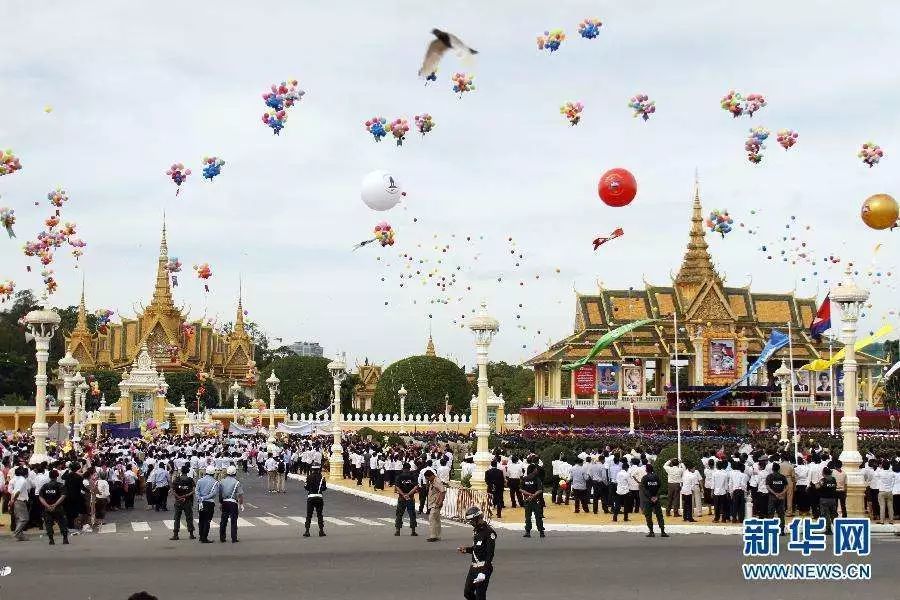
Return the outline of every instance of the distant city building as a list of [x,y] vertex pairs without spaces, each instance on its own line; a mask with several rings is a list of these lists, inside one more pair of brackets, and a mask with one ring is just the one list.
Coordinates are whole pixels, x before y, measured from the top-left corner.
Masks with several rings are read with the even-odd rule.
[[299,356],[306,356],[323,357],[324,353],[322,346],[316,342],[299,341],[294,343],[289,346],[290,350]]

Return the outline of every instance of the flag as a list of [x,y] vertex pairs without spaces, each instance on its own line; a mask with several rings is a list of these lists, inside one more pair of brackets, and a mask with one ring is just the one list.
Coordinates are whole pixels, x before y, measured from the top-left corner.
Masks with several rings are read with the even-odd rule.
[[619,327],[602,335],[591,350],[588,355],[577,361],[561,366],[562,370],[566,370],[571,371],[579,368],[590,361],[601,351],[611,345],[619,339],[633,330],[654,321],[656,319],[642,319]]
[[827,294],[817,312],[810,326],[810,333],[812,337],[818,341],[823,333],[831,328],[830,309],[830,299]]
[[[830,369],[831,367],[844,359],[846,352],[846,346],[833,355],[831,359],[816,359],[800,367],[800,370],[813,371],[825,371]],[[857,341],[854,345],[855,351],[861,351],[882,337],[886,336],[893,330],[893,326],[888,324],[881,327],[876,331],[867,337]]]

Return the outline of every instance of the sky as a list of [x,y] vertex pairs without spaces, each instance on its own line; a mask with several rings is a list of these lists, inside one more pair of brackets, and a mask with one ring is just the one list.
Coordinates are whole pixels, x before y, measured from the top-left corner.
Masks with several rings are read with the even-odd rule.
[[[847,261],[854,261],[860,282],[873,291],[861,329],[897,319],[898,233],[869,230],[859,219],[860,204],[872,193],[898,193],[900,75],[893,67],[900,52],[900,6],[894,3],[780,2],[761,0],[740,7],[720,1],[667,2],[399,1],[294,2],[269,5],[224,0],[214,3],[43,2],[8,1],[0,9],[0,148],[13,148],[24,169],[0,180],[0,205],[15,208],[17,240],[0,241],[0,279],[14,279],[18,289],[41,286],[38,267],[20,251],[51,212],[45,194],[60,185],[71,198],[62,211],[88,245],[77,265],[64,249],[56,255],[57,307],[76,303],[84,275],[89,309],[108,308],[128,317],[151,297],[163,212],[167,219],[169,250],[185,264],[174,297],[193,317],[228,322],[234,315],[240,277],[247,314],[274,339],[319,341],[329,356],[344,350],[351,365],[365,359],[384,364],[423,351],[430,330],[439,355],[474,365],[473,336],[463,325],[483,300],[500,323],[491,358],[520,363],[572,331],[576,291],[666,285],[680,264],[687,239],[695,172],[705,210],[728,209],[736,227],[725,239],[708,234],[711,253],[728,284],[821,299]],[[454,33],[480,52],[472,65],[447,54],[432,84],[416,76],[434,26]],[[295,77],[306,92],[278,137],[261,122],[268,85]],[[381,214],[360,201],[360,181],[379,168],[393,173],[407,194],[400,206]],[[413,128],[400,148],[389,138],[376,144],[362,124],[373,116],[408,119],[427,111],[437,125],[424,139]],[[638,180],[638,197],[625,208],[606,207],[596,195],[599,176],[612,167],[628,168]],[[764,94],[769,104],[751,118],[733,119],[718,103],[730,89]],[[761,165],[750,164],[742,148],[750,127],[760,125],[772,130]],[[396,230],[395,246],[353,249],[383,219]],[[638,92],[648,94],[658,109],[648,122],[633,118],[627,100]],[[569,37],[555,54],[537,50],[536,35],[560,27]],[[855,154],[870,139],[885,149],[885,160],[870,170]],[[458,98],[449,79],[456,70],[475,74],[476,90]],[[179,161],[194,170],[178,196],[165,170]],[[203,155],[225,159],[222,174],[210,183],[200,176]],[[558,111],[565,101],[584,102],[582,122],[572,128]],[[586,16],[604,21],[598,39],[582,40],[576,26]],[[799,131],[799,144],[786,152],[773,139],[783,127]],[[213,268],[207,294],[190,266],[205,261]],[[626,233],[594,253],[590,241],[619,227]],[[434,283],[455,280],[445,291]]]

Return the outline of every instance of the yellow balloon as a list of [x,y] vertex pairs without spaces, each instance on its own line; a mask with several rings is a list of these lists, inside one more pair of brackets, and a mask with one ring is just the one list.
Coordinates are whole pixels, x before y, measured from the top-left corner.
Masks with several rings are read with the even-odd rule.
[[44,112],[48,114],[52,112],[53,108],[52,106],[48,105],[44,107]]
[[877,230],[881,230],[894,227],[900,215],[900,207],[895,199],[887,194],[876,194],[866,199],[861,209],[861,218],[869,227]]

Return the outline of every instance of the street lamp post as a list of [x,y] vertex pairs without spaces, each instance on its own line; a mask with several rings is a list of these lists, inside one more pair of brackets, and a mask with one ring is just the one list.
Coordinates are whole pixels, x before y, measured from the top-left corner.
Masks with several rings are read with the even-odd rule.
[[37,365],[35,403],[35,418],[32,428],[34,439],[34,447],[30,460],[32,464],[43,462],[47,460],[46,443],[48,428],[46,421],[46,405],[47,365],[50,341],[59,326],[61,319],[57,312],[47,307],[46,297],[43,306],[26,314],[24,318],[24,323],[26,327],[26,341],[35,340]]
[[[856,284],[852,277],[851,266],[848,262],[845,272],[844,279],[831,289],[829,294],[831,301],[838,304],[841,313],[842,325],[841,335],[845,350],[844,367],[844,409],[840,427],[843,439],[842,450],[839,458],[843,464],[843,469],[847,476],[847,512],[859,515],[864,514],[864,492],[865,486],[860,468],[862,458],[858,450],[858,440],[859,420],[857,416],[858,401],[857,378],[857,364],[854,345],[856,340],[857,323],[860,311],[869,296],[869,292]],[[838,384],[832,380],[832,386]]]
[[469,327],[475,335],[478,370],[478,403],[476,433],[476,452],[474,458],[475,467],[471,479],[471,488],[478,490],[487,489],[484,477],[491,460],[488,441],[490,433],[490,427],[488,417],[488,380],[487,376],[488,350],[494,335],[499,329],[499,322],[494,318],[488,315],[486,303],[482,301],[480,313],[470,321]]
[[75,407],[76,415],[76,419],[75,430],[73,438],[74,441],[80,441],[84,430],[85,408],[85,403],[87,391],[89,390],[89,386],[83,376],[80,377],[77,389],[77,398],[78,400]]
[[63,380],[63,393],[62,397],[63,411],[63,425],[67,433],[68,433],[71,420],[70,416],[73,385],[73,378],[80,363],[67,351],[64,357],[58,361],[59,373]]
[[791,384],[791,370],[783,359],[780,367],[774,373],[776,380],[781,388],[781,413],[780,436],[780,441],[784,444],[789,443],[788,432],[787,407],[788,401],[788,388]]
[[627,393],[629,400],[629,434],[634,436],[635,432],[635,428],[634,399],[636,395],[637,391],[630,389]]
[[341,440],[342,433],[341,427],[340,391],[342,382],[347,378],[345,358],[343,354],[341,356],[330,362],[327,367],[333,379],[334,391],[332,422],[333,443],[331,449],[332,453],[329,461],[330,467],[330,478],[337,481],[343,477],[343,464]]
[[275,397],[279,390],[280,381],[273,370],[266,381],[269,391],[270,400],[269,413],[269,428],[270,442],[274,436],[275,426]]
[[401,435],[406,433],[405,424],[406,420],[405,413],[405,401],[408,393],[404,386],[401,383],[401,388],[397,391],[400,399],[400,417],[401,423],[399,431]]
[[233,420],[232,422],[236,424],[238,420],[238,399],[242,388],[235,380],[233,384],[230,388],[233,396]]

